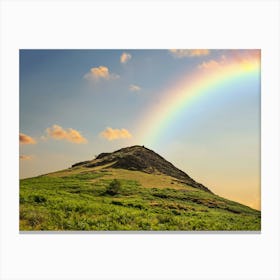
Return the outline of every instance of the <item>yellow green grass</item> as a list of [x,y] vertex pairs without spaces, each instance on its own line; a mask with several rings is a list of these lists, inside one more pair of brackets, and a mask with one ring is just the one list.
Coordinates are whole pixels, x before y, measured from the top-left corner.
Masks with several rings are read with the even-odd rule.
[[[20,180],[20,230],[53,230],[57,231],[64,230],[92,230],[96,231],[103,230],[163,231],[173,230],[178,231],[215,230],[250,230],[257,231],[261,229],[261,212],[248,207],[207,192],[186,185],[171,177],[160,174],[150,174],[137,171],[132,171],[114,168],[93,168],[77,167],[37,177]],[[107,192],[109,186],[115,178],[120,182],[120,190],[113,195]]]

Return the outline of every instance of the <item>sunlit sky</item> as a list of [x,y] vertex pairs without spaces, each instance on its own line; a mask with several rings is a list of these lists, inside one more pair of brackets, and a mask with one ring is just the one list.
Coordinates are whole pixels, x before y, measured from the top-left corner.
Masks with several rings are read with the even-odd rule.
[[[260,63],[260,53],[256,50],[20,50],[20,178],[30,177],[70,167],[74,163],[90,159],[102,152],[111,152],[120,148],[133,145],[144,145],[158,153],[218,195],[237,201],[260,210],[260,71],[255,65]],[[191,91],[194,84],[205,85],[203,90],[196,89]],[[210,84],[211,78],[218,80],[214,85]],[[242,74],[237,76],[240,67]]]

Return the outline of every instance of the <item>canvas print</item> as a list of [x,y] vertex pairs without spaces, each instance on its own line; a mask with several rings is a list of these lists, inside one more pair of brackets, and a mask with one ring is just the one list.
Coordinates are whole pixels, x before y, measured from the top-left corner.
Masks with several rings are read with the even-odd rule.
[[20,93],[19,160],[20,164],[19,197],[19,231],[112,231],[131,232],[154,231],[261,231],[260,138],[261,63],[261,51],[257,49],[155,49],[54,50],[24,49],[19,51],[20,59]]

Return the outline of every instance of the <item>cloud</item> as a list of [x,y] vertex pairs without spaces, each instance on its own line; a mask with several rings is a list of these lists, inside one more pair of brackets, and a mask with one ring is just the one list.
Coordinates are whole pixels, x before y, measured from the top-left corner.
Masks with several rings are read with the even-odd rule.
[[248,50],[231,50],[229,55],[232,62],[237,63],[247,69],[249,69],[257,64],[259,65],[261,60],[261,51],[257,49],[252,49]]
[[95,67],[91,68],[89,72],[84,75],[84,78],[91,81],[97,82],[101,80],[111,80],[118,79],[119,77],[119,75],[112,73],[109,70],[106,66],[98,66],[100,67]]
[[229,55],[232,59],[233,60],[240,62],[244,62],[244,60],[260,60],[261,54],[261,50],[259,49],[247,49],[243,50],[233,49],[228,51]]
[[199,69],[206,70],[214,70],[224,71],[225,67],[228,66],[236,66],[244,68],[242,69],[247,69],[249,70],[254,67],[258,64],[260,64],[260,50],[228,50],[226,54],[227,55],[222,55],[218,58],[214,60],[212,59],[208,61],[203,62],[197,66]]
[[124,129],[114,129],[110,127],[107,127],[105,130],[100,133],[101,136],[106,139],[110,141],[120,139],[130,138],[132,137],[131,133],[127,130],[123,128]]
[[49,139],[44,135],[39,138],[43,141],[47,141]]
[[172,49],[168,51],[173,55],[173,56],[177,58],[190,57],[201,56],[205,56],[209,54],[210,54],[210,50],[206,49]]
[[207,69],[205,70],[212,69],[216,69],[221,67],[225,65],[227,61],[227,59],[223,54],[219,60],[211,60],[204,62],[203,62],[200,64],[198,66],[199,69]]
[[29,160],[33,159],[33,157],[29,155],[20,155],[20,160]]
[[133,84],[132,83],[129,87],[129,90],[134,92],[142,90],[141,89],[141,87]]
[[87,143],[87,139],[82,136],[79,131],[70,128],[66,130],[64,129],[60,126],[55,124],[51,128],[47,128],[46,131],[47,135],[52,138],[58,140],[64,140],[68,141],[72,143],[80,144],[83,143]]
[[126,64],[130,59],[131,61],[132,55],[128,53],[123,52],[125,53],[122,53],[121,58],[120,56],[120,61],[122,64]]
[[20,144],[36,144],[36,142],[32,137],[22,133],[21,134],[20,132],[19,137]]

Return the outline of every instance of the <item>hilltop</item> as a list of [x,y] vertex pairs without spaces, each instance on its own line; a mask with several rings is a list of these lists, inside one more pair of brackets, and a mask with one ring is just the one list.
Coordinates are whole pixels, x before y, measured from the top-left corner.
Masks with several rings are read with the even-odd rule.
[[136,145],[129,147],[123,148],[114,152],[110,153],[102,153],[98,155],[95,159],[88,161],[77,163],[71,166],[72,168],[78,166],[90,168],[95,167],[106,166],[106,168],[113,168],[144,172],[150,174],[162,174],[178,179],[181,183],[200,189],[211,192],[208,188],[199,183],[194,180],[184,172],[175,167],[175,166],[153,151],[143,146]]
[[198,230],[260,230],[261,212],[246,206],[215,195],[209,188],[197,182],[184,172],[153,151],[143,146],[126,147],[111,153],[101,153],[94,159],[73,164],[70,168],[32,178],[20,180],[20,230],[179,230],[183,231]]

